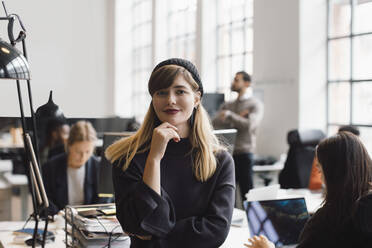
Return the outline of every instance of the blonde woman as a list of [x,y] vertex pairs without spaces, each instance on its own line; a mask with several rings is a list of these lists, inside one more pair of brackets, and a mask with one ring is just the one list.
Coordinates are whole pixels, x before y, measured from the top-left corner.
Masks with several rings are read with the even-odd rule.
[[99,166],[99,160],[93,154],[95,146],[96,136],[96,132],[90,122],[83,121],[79,121],[71,127],[66,147],[66,152],[54,157],[43,166],[43,178],[46,191],[51,206],[49,213],[54,214],[65,207],[68,204],[72,205],[89,204],[97,203],[98,198],[97,194],[97,190]]
[[181,59],[169,59],[158,64],[152,72],[148,85],[148,89],[152,99],[145,119],[139,130],[131,137],[120,140],[109,147],[106,151],[107,158],[113,162],[113,176],[117,213],[117,217],[124,231],[131,235],[131,247],[201,247],[206,248],[220,246],[224,241],[229,231],[234,202],[235,190],[234,164],[232,158],[219,144],[212,131],[208,116],[201,103],[203,92],[202,84],[196,68],[191,62]]

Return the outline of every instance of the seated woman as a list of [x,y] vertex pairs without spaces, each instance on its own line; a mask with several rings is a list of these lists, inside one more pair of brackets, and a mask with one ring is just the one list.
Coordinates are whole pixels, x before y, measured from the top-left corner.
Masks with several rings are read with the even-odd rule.
[[[299,239],[299,244],[297,247],[303,248],[322,247],[372,247],[372,162],[365,148],[357,136],[349,132],[341,132],[320,142],[316,150],[317,164],[321,172],[324,183],[326,188],[324,204],[310,219],[305,226]],[[251,244],[245,244],[246,247],[258,248],[275,247],[265,236],[255,237],[248,239]]]
[[233,209],[235,192],[234,164],[231,156],[219,144],[217,139],[213,133],[207,114],[200,101],[203,93],[201,80],[195,67],[191,62],[181,59],[169,59],[158,64],[153,71],[148,84],[148,88],[152,99],[145,119],[140,129],[131,137],[117,141],[106,150],[106,156],[114,163],[113,172],[117,217],[124,231],[131,235],[131,247],[151,248],[156,247],[188,247],[199,248],[219,247],[224,241],[229,231]]
[[69,136],[66,147],[66,152],[54,157],[45,164],[42,169],[43,178],[46,191],[51,206],[49,210],[49,214],[55,214],[67,205],[90,204],[96,203],[98,199],[97,190],[99,167],[99,160],[93,154],[96,138],[96,132],[90,123],[85,121],[79,121],[71,127]]

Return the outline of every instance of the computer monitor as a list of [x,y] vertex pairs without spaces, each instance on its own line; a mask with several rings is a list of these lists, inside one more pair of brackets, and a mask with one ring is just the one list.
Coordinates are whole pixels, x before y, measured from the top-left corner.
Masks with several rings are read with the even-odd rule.
[[266,236],[270,241],[274,243],[276,247],[289,246],[295,245],[298,241],[299,236],[304,227],[305,224],[309,218],[309,214],[306,205],[305,199],[303,198],[282,199],[258,201],[245,201],[244,206],[246,211],[250,233],[251,237],[262,235]]
[[221,104],[223,103],[225,98],[223,93],[205,93],[204,95],[203,93],[202,104],[203,106],[206,110],[211,118],[213,118],[219,109]]
[[214,130],[213,132],[218,138],[222,144],[226,146],[230,154],[231,153],[232,155],[233,151],[237,133],[237,129],[216,129],[218,130]]
[[113,133],[104,133],[103,136],[103,150],[100,163],[100,170],[98,184],[98,192],[99,196],[102,196],[106,194],[113,194],[114,192],[112,178],[112,166],[111,162],[108,161],[104,154],[104,152],[107,148],[109,146],[119,139],[126,137],[128,137],[134,133],[130,132],[116,133],[111,132]]

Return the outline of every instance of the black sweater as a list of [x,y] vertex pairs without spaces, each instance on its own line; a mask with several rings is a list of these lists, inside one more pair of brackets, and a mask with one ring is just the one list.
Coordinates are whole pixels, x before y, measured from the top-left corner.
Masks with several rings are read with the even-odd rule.
[[321,248],[330,248],[334,247],[336,248],[345,247],[372,248],[372,194],[370,194],[360,200],[357,211],[354,218],[346,217],[343,223],[338,225],[332,224],[332,220],[330,215],[326,213],[325,208],[320,208],[308,222],[305,226],[300,238],[298,248],[310,248],[314,247]]
[[217,168],[213,176],[204,183],[197,180],[193,174],[191,153],[191,145],[188,139],[182,139],[177,143],[172,141],[168,143],[166,151],[161,163],[161,196],[154,191],[143,182],[142,178],[146,160],[148,153],[136,154],[125,173],[121,170],[125,160],[113,165],[113,177],[118,220],[125,231],[132,234],[143,235],[152,235],[152,239],[148,242],[131,235],[131,247],[162,247],[199,248],[219,247],[226,239],[230,226],[234,204],[235,188],[234,164],[230,155],[224,151],[219,152],[217,156]]

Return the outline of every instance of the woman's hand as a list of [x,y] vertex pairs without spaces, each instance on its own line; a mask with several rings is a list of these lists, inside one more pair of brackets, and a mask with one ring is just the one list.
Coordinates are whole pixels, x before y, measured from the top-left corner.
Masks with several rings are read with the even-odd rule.
[[161,196],[161,188],[160,181],[161,183],[160,174],[160,162],[164,155],[168,142],[172,139],[177,142],[181,139],[180,138],[177,132],[178,130],[176,127],[166,122],[160,125],[154,129],[152,137],[151,145],[149,154],[147,158],[146,163],[144,170],[143,177],[143,181],[151,188]]
[[259,236],[254,236],[253,238],[249,238],[248,241],[252,244],[244,244],[244,246],[251,248],[275,248],[275,245],[266,238],[265,236],[261,235]]
[[148,159],[153,159],[157,161],[159,161],[163,158],[168,142],[172,139],[176,142],[180,141],[180,137],[178,133],[178,129],[174,126],[166,122],[164,122],[156,128],[155,128],[153,132],[150,150],[149,154]]

